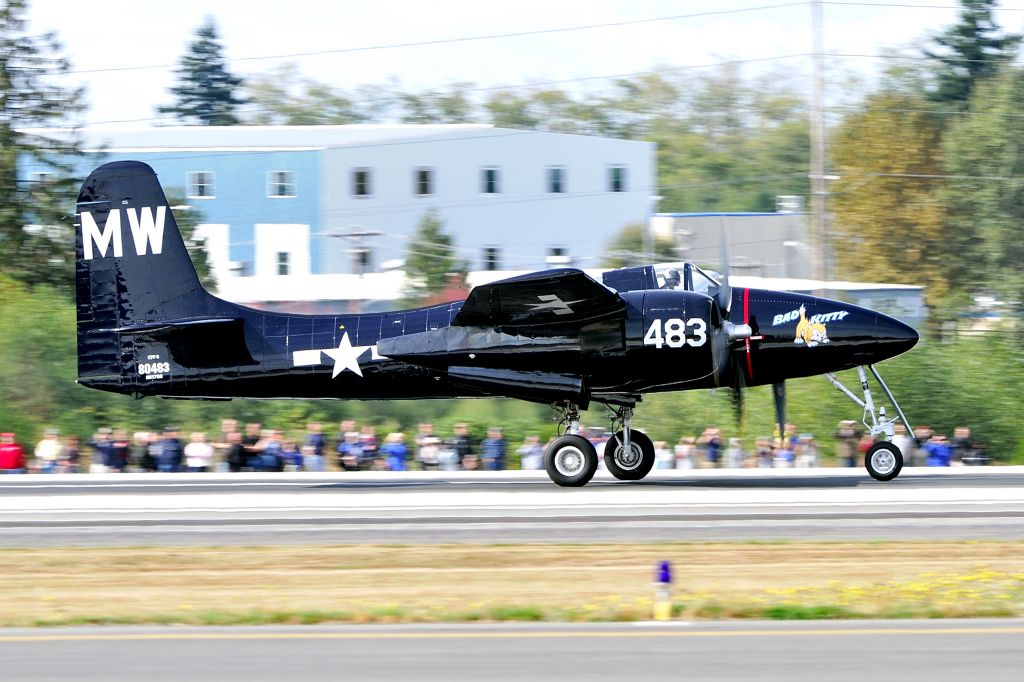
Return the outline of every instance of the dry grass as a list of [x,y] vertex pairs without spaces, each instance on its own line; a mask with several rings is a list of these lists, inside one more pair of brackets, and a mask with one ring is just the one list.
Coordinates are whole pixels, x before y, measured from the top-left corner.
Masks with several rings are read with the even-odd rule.
[[134,548],[62,548],[0,549],[0,625],[65,624],[84,622],[278,622],[519,619],[625,620],[651,617],[652,569],[658,560],[671,560],[676,578],[676,612],[699,617],[801,617],[817,607],[819,616],[1024,614],[1024,542],[882,542],[876,543],[722,543],[475,546],[471,545]]

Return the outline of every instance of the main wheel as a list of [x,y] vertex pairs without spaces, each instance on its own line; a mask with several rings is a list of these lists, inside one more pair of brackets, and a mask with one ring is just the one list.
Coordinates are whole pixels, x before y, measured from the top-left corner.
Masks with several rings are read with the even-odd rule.
[[626,451],[622,443],[624,432],[620,431],[607,441],[604,451],[604,460],[610,473],[618,479],[623,480],[641,480],[651,471],[655,460],[655,450],[651,439],[643,432],[633,429],[631,433],[630,452]]
[[897,477],[903,467],[903,456],[899,448],[889,441],[879,441],[871,446],[865,454],[865,466],[869,474],[875,479],[881,481],[888,481]]
[[598,462],[596,450],[588,440],[578,435],[564,435],[551,442],[545,450],[544,459],[544,466],[551,480],[561,487],[580,487],[589,482],[596,472]]

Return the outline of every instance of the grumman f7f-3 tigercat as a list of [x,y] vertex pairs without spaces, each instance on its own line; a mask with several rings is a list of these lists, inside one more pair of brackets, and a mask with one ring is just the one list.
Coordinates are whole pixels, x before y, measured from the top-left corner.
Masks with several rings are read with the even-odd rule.
[[[891,441],[897,419],[910,426],[874,365],[911,349],[919,338],[912,327],[878,312],[830,299],[789,292],[730,287],[727,276],[703,271],[694,264],[634,267],[604,272],[599,280],[576,268],[551,269],[474,287],[465,301],[408,310],[372,314],[296,315],[252,309],[217,298],[202,287],[155,172],[144,163],[127,161],[101,165],[84,183],[77,201],[77,305],[78,381],[85,386],[135,396],[207,399],[244,398],[293,398],[365,400],[508,397],[552,405],[561,417],[560,435],[547,446],[543,462],[552,481],[563,486],[585,486],[598,468],[598,452],[580,433],[580,411],[594,402],[608,407],[613,433],[602,453],[610,473],[620,480],[640,480],[650,472],[656,455],[650,438],[631,426],[634,409],[646,393],[730,387],[740,395],[745,386],[772,385],[780,431],[784,422],[784,380],[823,374],[864,409],[864,421],[876,441],[864,457],[868,474],[881,481],[898,476],[904,456]],[[874,376],[898,415],[888,420],[872,400],[865,367]],[[857,368],[864,399],[840,383],[835,372]]]

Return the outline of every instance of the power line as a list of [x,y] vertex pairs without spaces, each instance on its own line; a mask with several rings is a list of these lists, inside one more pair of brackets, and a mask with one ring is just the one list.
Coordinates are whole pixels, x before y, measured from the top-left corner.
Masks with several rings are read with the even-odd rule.
[[[945,5],[917,4],[898,2],[871,2],[855,1],[833,0],[823,0],[822,4],[826,5],[841,6],[892,8],[925,9],[944,9],[959,10],[963,9],[962,5]],[[1024,8],[1002,7],[997,7],[994,11],[1019,12],[1024,12]]]
[[[300,58],[333,54],[344,54],[427,46],[564,33],[697,18],[745,13],[792,7],[805,4],[805,2],[789,2],[787,3],[754,6],[724,10],[713,10],[691,13],[639,19],[512,32],[488,34],[429,40],[356,47],[331,49],[271,55],[239,57],[225,60],[229,63]],[[173,68],[178,64],[159,64],[77,70],[68,72],[75,74],[88,74]]]

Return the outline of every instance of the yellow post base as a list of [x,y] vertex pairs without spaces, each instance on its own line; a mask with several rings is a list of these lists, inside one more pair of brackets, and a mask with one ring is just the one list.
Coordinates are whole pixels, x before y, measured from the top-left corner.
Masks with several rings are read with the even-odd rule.
[[657,621],[666,621],[671,620],[672,614],[672,605],[671,601],[655,601],[653,608],[653,619]]

